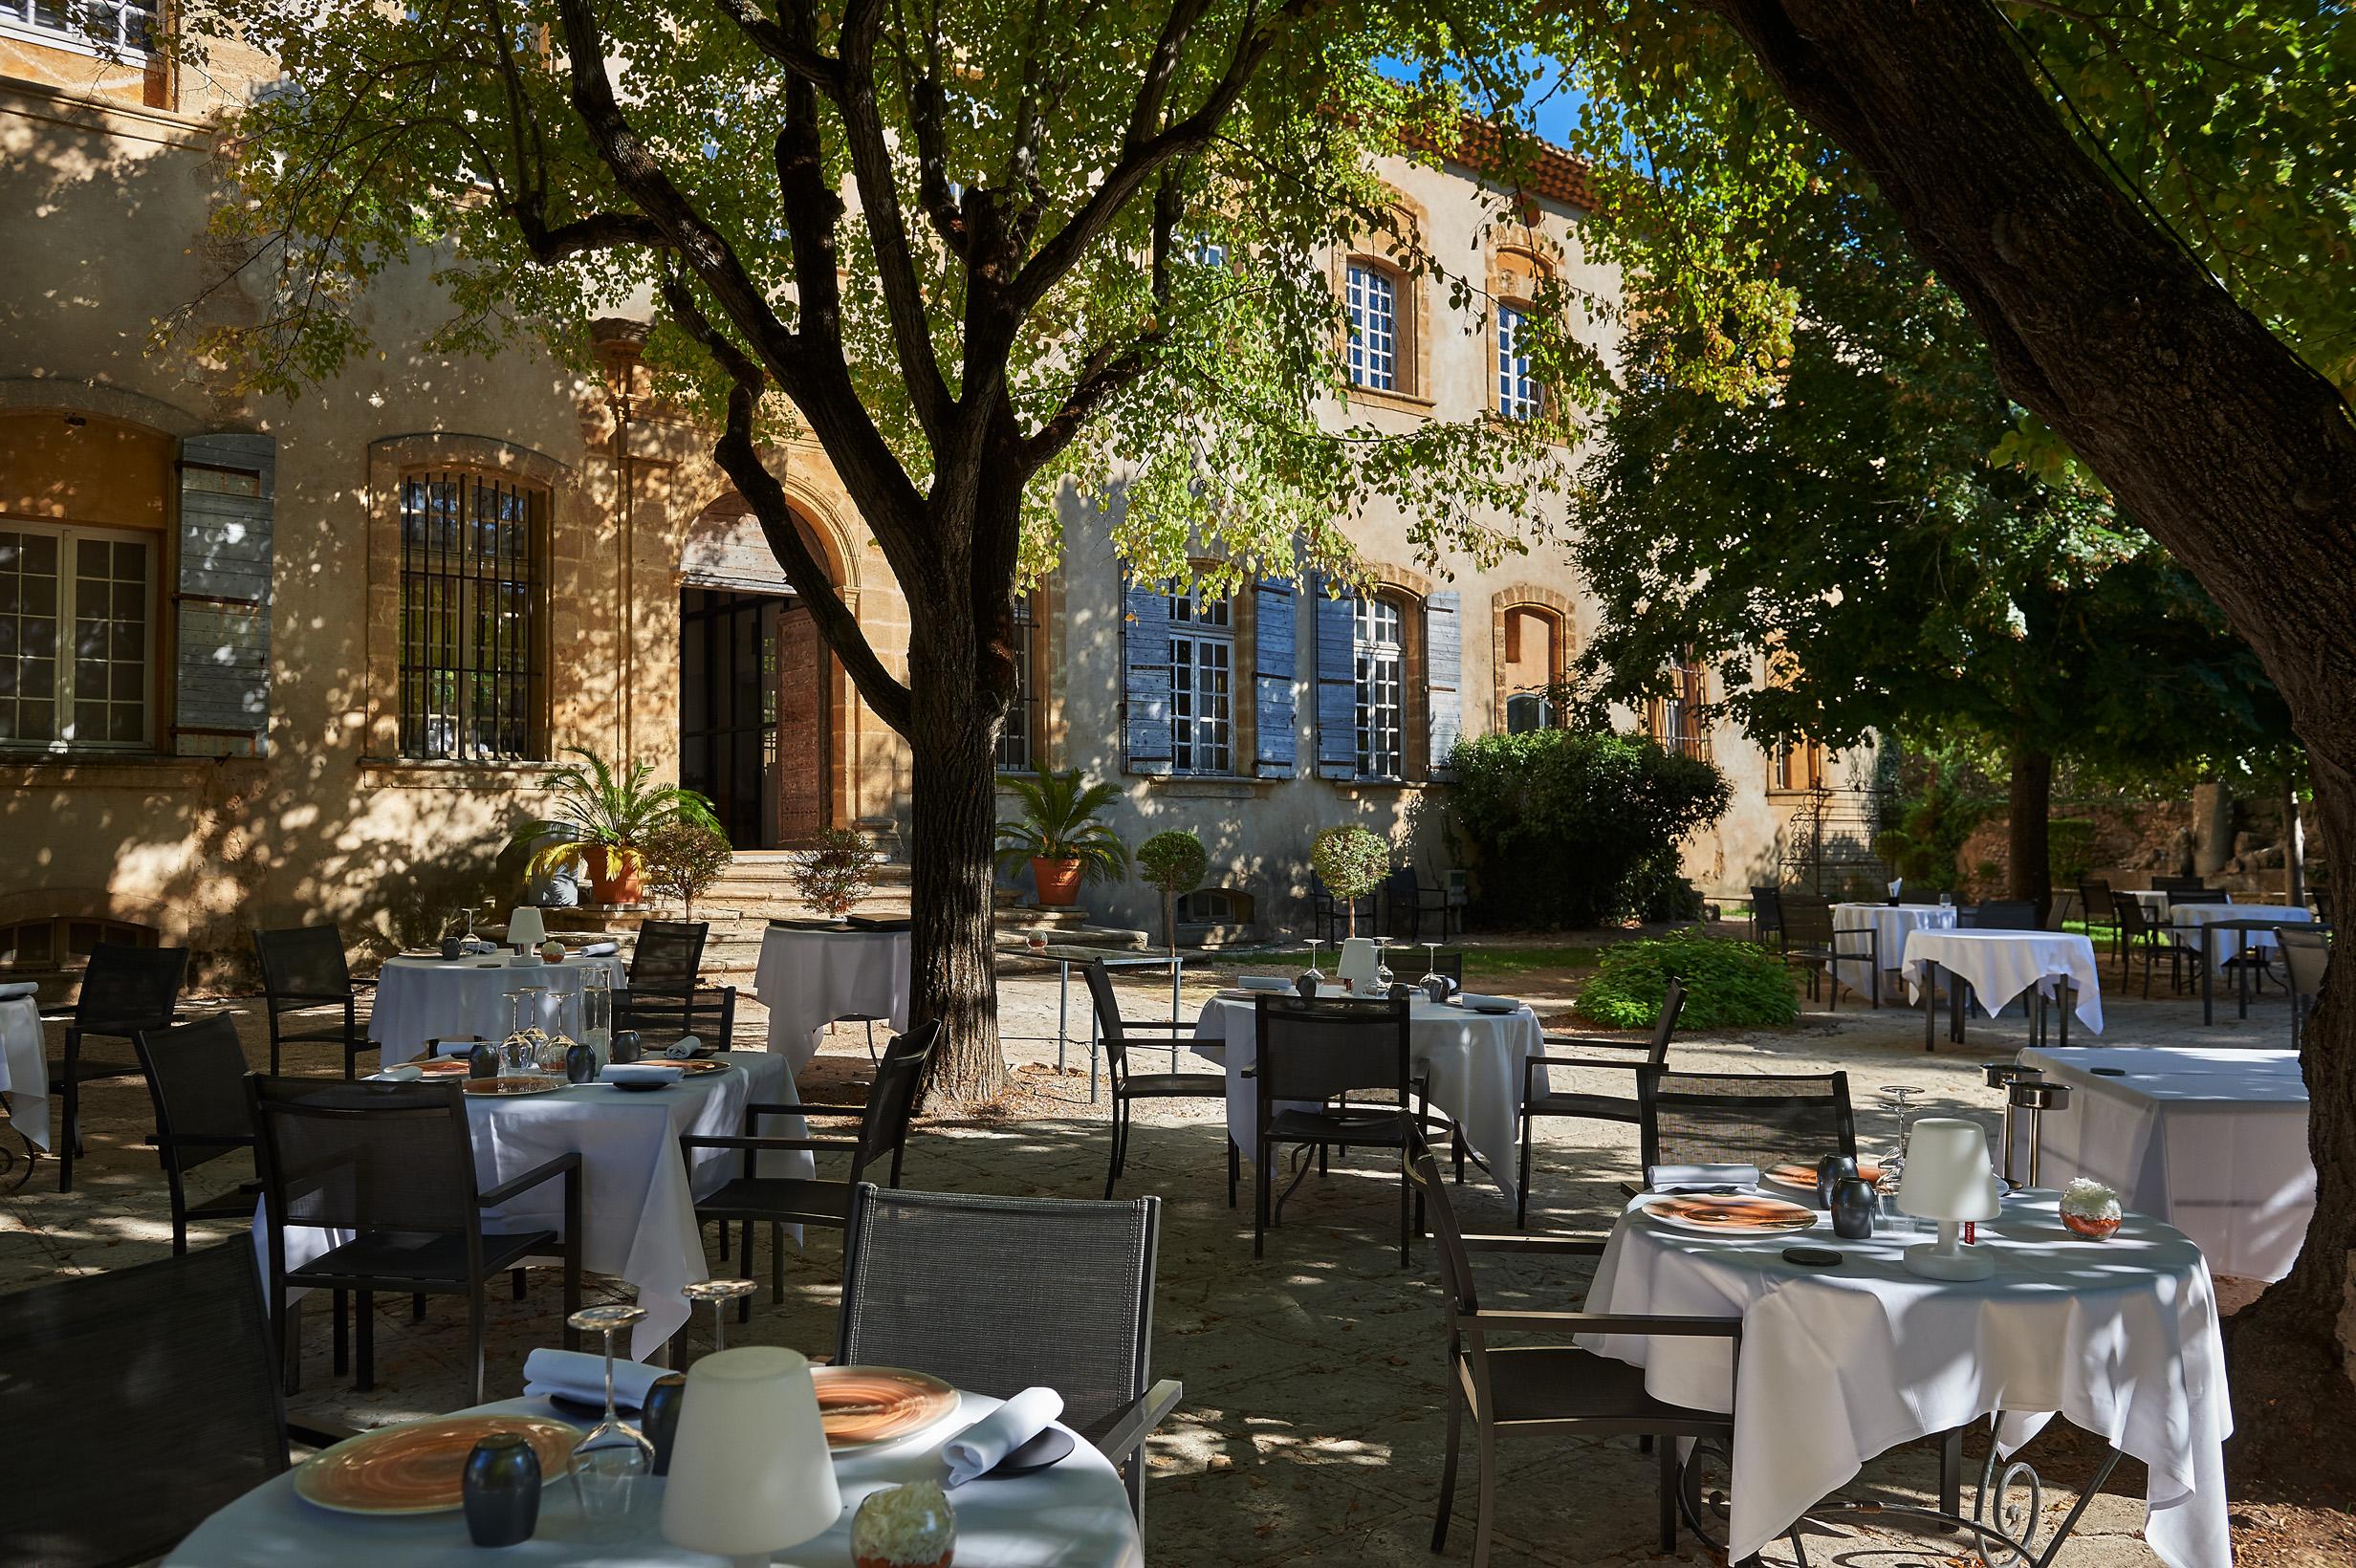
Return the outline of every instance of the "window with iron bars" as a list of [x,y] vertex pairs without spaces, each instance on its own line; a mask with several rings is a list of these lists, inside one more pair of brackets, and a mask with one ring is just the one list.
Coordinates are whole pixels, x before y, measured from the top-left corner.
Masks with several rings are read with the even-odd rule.
[[1171,649],[1173,771],[1179,773],[1226,774],[1233,772],[1233,677],[1234,640],[1231,599],[1207,596],[1197,589],[1167,598]]
[[1399,604],[1380,598],[1359,598],[1354,605],[1354,654],[1356,687],[1358,775],[1366,778],[1394,779],[1404,777],[1405,693],[1405,617]]
[[544,699],[547,494],[508,480],[463,471],[408,475],[401,487],[401,649],[399,703],[402,755],[417,759],[523,760],[545,756],[541,719]]
[[1033,664],[1034,597],[1024,594],[1015,599],[1014,618],[1014,693],[1006,713],[997,751],[996,769],[1002,773],[1029,773],[1037,770],[1033,751],[1036,727],[1034,708],[1036,681]]

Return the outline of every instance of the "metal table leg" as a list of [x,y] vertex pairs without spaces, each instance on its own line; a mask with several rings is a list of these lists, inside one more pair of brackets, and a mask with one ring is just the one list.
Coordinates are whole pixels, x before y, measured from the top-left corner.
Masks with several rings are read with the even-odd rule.
[[2210,962],[2209,934],[2203,926],[2196,960],[2200,968],[2202,991],[2203,1022],[2205,1027],[2214,1024],[2214,969]]
[[1922,967],[1922,981],[1924,991],[1925,1030],[1924,1048],[1927,1053],[1935,1051],[1937,1002],[1939,967],[1933,962],[1925,961]]
[[1069,960],[1058,958],[1058,962],[1059,970],[1058,994],[1058,1071],[1059,1076],[1065,1067],[1068,1034],[1068,996]]

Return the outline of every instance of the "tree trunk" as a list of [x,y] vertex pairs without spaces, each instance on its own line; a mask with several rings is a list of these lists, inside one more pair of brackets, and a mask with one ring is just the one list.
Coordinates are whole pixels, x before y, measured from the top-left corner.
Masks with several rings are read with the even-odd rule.
[[973,1106],[999,1094],[1007,1078],[997,1022],[993,909],[996,724],[976,719],[974,700],[942,701],[945,680],[914,682],[914,721],[906,737],[911,752],[910,896],[913,924],[911,1022],[939,1019],[943,1026],[927,1091],[953,1106]]
[[[2311,760],[2316,809],[2336,895],[2356,872],[2356,425],[2343,397],[2236,301],[2083,151],[2023,64],[1996,10],[1979,0],[1697,0],[1731,20],[1792,105],[1872,177],[1918,251],[1973,311],[2007,391],[2048,422],[2217,600],[2283,694]],[[2235,1335],[2236,1390],[2290,1362],[2348,1373],[2356,1342],[2356,966],[2335,966],[2304,1048],[2319,1207],[2295,1271],[2244,1314]],[[2298,1400],[2254,1401],[2237,1413],[2243,1448],[2346,1455],[2352,1448],[2346,1382],[2307,1379],[2308,1408],[2333,1438],[2304,1430]]]
[[2051,911],[2053,895],[2050,867],[2049,826],[2053,759],[2050,754],[2016,743],[2009,753],[2008,897],[2032,902],[2040,927]]

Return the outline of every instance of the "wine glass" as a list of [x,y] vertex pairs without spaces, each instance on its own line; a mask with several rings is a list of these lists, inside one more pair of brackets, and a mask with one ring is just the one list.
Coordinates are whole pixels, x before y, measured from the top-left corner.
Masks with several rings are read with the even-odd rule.
[[1322,945],[1321,940],[1313,937],[1311,941],[1311,960],[1307,975],[1315,985],[1321,985],[1325,978],[1319,964],[1319,957]]
[[1898,1137],[1889,1153],[1883,1157],[1877,1187],[1892,1219],[1896,1219],[1896,1199],[1904,1169],[1906,1149],[1910,1131],[1914,1099],[1921,1091],[1916,1085],[1892,1084],[1881,1086],[1876,1090],[1878,1103],[1897,1118]]
[[1395,978],[1394,974],[1387,963],[1386,949],[1378,948],[1377,955],[1378,966],[1376,979],[1379,992],[1386,994]]
[[756,1282],[751,1279],[709,1279],[690,1283],[682,1287],[682,1295],[691,1302],[709,1302],[713,1308],[713,1349],[715,1353],[725,1349],[725,1325],[727,1303],[750,1296],[758,1289]]
[[604,1346],[605,1412],[603,1420],[574,1448],[571,1464],[583,1518],[594,1537],[619,1539],[629,1533],[631,1514],[641,1492],[647,1491],[654,1466],[654,1448],[638,1428],[621,1420],[616,1407],[614,1374],[614,1334],[645,1318],[647,1310],[638,1305],[613,1304],[581,1309],[568,1317],[568,1327],[601,1333]]
[[1440,944],[1436,941],[1424,943],[1428,950],[1428,962],[1425,979],[1429,980],[1436,974],[1436,955]]

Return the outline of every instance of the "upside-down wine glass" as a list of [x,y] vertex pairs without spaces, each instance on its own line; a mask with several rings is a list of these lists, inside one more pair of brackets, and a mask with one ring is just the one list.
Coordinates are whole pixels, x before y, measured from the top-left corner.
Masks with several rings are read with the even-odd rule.
[[753,1279],[709,1279],[690,1283],[682,1287],[682,1295],[691,1302],[708,1302],[713,1307],[713,1353],[724,1350],[726,1309],[729,1302],[753,1294],[759,1288]]
[[568,1317],[568,1327],[601,1333],[604,1343],[605,1411],[603,1420],[578,1444],[572,1453],[572,1470],[585,1524],[596,1538],[613,1539],[628,1534],[634,1504],[652,1477],[654,1455],[652,1445],[637,1427],[620,1419],[617,1409],[613,1368],[615,1333],[646,1318],[646,1308],[632,1304],[612,1304],[582,1309]]
[[1897,1138],[1890,1152],[1882,1159],[1877,1189],[1883,1201],[1886,1213],[1893,1228],[1903,1224],[1911,1229],[1910,1221],[1901,1221],[1896,1206],[1898,1190],[1903,1174],[1907,1143],[1910,1131],[1913,1100],[1921,1091],[1916,1085],[1892,1084],[1879,1087],[1876,1092],[1879,1104],[1893,1113],[1897,1121]]
[[1427,942],[1423,944],[1428,948],[1428,960],[1427,970],[1424,979],[1429,980],[1436,974],[1436,957],[1439,942]]
[[1320,939],[1313,937],[1311,943],[1311,961],[1307,973],[1314,986],[1321,986],[1324,976],[1319,964],[1319,957],[1322,944]]

